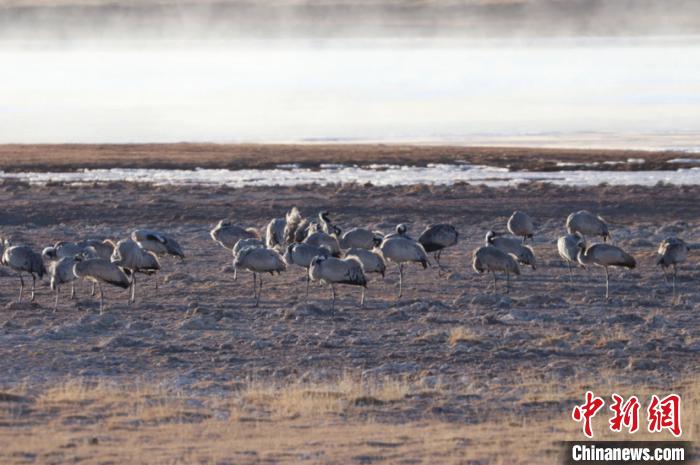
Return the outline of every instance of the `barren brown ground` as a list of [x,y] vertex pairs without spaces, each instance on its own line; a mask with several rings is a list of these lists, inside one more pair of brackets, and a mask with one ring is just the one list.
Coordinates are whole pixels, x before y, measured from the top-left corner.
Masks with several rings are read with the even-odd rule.
[[[358,164],[389,163],[423,166],[429,163],[448,163],[457,161],[511,168],[515,170],[555,170],[568,169],[557,166],[557,162],[588,164],[610,162],[624,163],[599,165],[587,169],[624,170],[674,169],[687,166],[682,164],[668,165],[666,161],[686,156],[673,151],[659,152],[631,150],[604,150],[541,148],[434,146],[379,144],[289,144],[155,144],[101,145],[80,144],[44,145],[0,145],[0,171],[69,171],[85,168],[176,168],[180,169],[207,168],[243,169],[250,168],[270,168],[280,164],[297,163],[305,167],[316,167],[324,163]],[[643,159],[644,163],[625,163],[630,159]]]
[[[65,288],[58,312],[51,312],[52,296],[44,282],[34,304],[15,304],[19,280],[4,268],[0,274],[0,463],[508,463],[554,463],[562,452],[556,441],[584,438],[569,413],[589,387],[601,396],[680,392],[684,399],[684,439],[697,439],[700,362],[700,273],[696,251],[679,272],[680,303],[671,304],[671,291],[653,262],[657,242],[671,233],[700,243],[700,187],[602,187],[591,189],[537,185],[498,189],[476,186],[382,188],[356,185],[263,188],[153,187],[145,185],[37,186],[8,182],[0,186],[0,233],[28,242],[37,249],[58,240],[89,236],[122,238],[137,226],[166,230],[179,239],[189,256],[184,263],[164,259],[158,296],[151,278],[141,278],[137,305],[127,306],[125,290],[107,289],[108,311],[102,316],[84,284],[77,285],[78,299],[69,302]],[[461,232],[461,243],[442,256],[451,271],[439,278],[435,269],[408,268],[405,298],[395,301],[397,278],[394,266],[384,281],[373,276],[364,309],[358,308],[359,290],[341,287],[336,314],[329,313],[329,290],[313,286],[308,304],[301,295],[304,279],[300,268],[266,279],[260,308],[253,307],[250,274],[233,281],[230,253],[211,241],[207,231],[224,216],[242,224],[260,227],[295,204],[308,216],[327,208],[340,227],[368,226],[389,231],[397,222],[409,222],[414,236],[429,222],[452,221]],[[601,270],[577,270],[573,287],[553,247],[569,212],[583,208],[598,212],[609,220],[615,242],[638,258],[638,269],[612,273],[612,301],[605,303]],[[476,275],[470,268],[471,251],[480,244],[487,228],[502,228],[513,209],[526,210],[538,223],[534,246],[540,266],[514,279],[512,293],[492,295],[487,277]],[[602,437],[624,439],[628,436],[605,434],[606,413],[593,426]]]

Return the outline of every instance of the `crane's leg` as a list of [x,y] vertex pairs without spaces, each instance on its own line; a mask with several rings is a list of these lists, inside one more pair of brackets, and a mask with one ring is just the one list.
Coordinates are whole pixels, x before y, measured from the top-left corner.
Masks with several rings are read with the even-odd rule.
[[403,271],[403,264],[401,263],[399,263],[399,278],[400,276],[399,285],[399,291],[398,298],[399,300],[402,296],[402,291]]
[[336,298],[336,294],[334,284],[331,284],[332,302],[331,308],[331,312],[334,313],[334,309]]
[[676,300],[676,279],[677,271],[676,264],[673,264],[672,284],[673,288],[673,293],[672,291],[673,297],[673,301],[675,304]]
[[609,272],[607,267],[604,267],[605,271],[606,279],[606,294],[605,296],[606,300],[609,299]]
[[30,301],[33,302],[34,302],[35,298],[35,290],[36,276],[32,273],[31,272],[32,280],[32,285]]
[[443,249],[437,252],[436,261],[438,265],[439,274],[439,276],[441,271],[450,271],[450,268],[446,266],[443,266],[440,261],[442,256],[442,252],[445,250]]
[[53,311],[54,313],[58,310],[57,309],[59,298],[59,287],[57,286],[55,293],[56,293],[55,298],[54,307]]
[[100,282],[97,283],[99,289],[100,297],[100,314],[102,314],[104,309],[104,297],[103,290]]
[[568,266],[569,275],[570,279],[570,284],[573,285],[573,274],[572,267],[570,262],[567,262]]
[[[135,292],[136,286],[135,273],[136,272],[132,273],[131,292],[130,297],[129,304],[131,304],[135,302]],[[101,289],[101,284],[100,287]]]
[[237,279],[237,269],[234,264],[234,273],[233,280],[236,281]]
[[258,279],[259,281],[259,287],[257,296],[256,305],[257,307],[259,304],[260,298],[263,285],[262,273],[261,275]]
[[75,299],[75,288],[74,281],[72,281],[71,284],[71,291],[70,298],[71,300]]
[[96,293],[96,283],[93,281],[92,283],[91,296],[94,297]]
[[366,289],[363,285],[362,290],[360,305],[360,308],[364,308],[365,295],[365,291]]
[[305,300],[308,301],[309,288],[310,282],[310,277],[307,269],[306,278],[306,287]]
[[19,294],[18,303],[21,303],[24,284],[23,278],[21,272],[19,273],[20,283],[20,289]]
[[257,276],[255,272],[253,272],[253,283],[254,297],[257,303]]

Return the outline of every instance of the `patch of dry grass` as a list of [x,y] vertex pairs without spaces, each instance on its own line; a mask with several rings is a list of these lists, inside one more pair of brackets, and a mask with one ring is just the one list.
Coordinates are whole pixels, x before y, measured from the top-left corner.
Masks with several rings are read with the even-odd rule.
[[[519,407],[543,407],[544,411],[533,410],[530,414],[484,411],[478,417],[447,421],[427,411],[418,418],[402,414],[422,388],[403,379],[385,378],[368,381],[348,375],[330,382],[295,382],[288,385],[252,379],[226,394],[201,396],[171,391],[158,384],[136,383],[125,386],[103,381],[72,380],[34,391],[28,386],[20,386],[13,391],[31,401],[21,403],[0,403],[0,463],[6,464],[62,462],[155,464],[298,463],[398,462],[409,457],[417,463],[465,463],[468,459],[490,464],[555,463],[561,451],[557,441],[581,439],[580,425],[570,420],[568,410],[581,399],[587,387],[606,398],[614,391],[626,396],[634,393],[644,400],[651,392],[664,393],[654,386],[637,388],[615,386],[612,371],[608,380],[595,381],[574,379],[569,383],[558,383],[535,377],[524,377],[518,389],[525,391]],[[700,427],[700,384],[694,378],[676,386],[683,397],[684,439],[693,441]],[[621,439],[607,430],[606,415],[596,419],[596,439]],[[434,403],[446,402],[450,394],[439,385]],[[639,432],[633,439],[651,438],[650,434]]]
[[380,404],[402,400],[408,393],[410,389],[409,383],[401,379],[387,378],[380,380],[363,381],[348,375],[333,383],[309,382],[301,382],[282,386],[278,384],[271,384],[258,380],[248,382],[241,393],[240,398],[244,403],[258,406],[268,413],[274,419],[309,417],[315,417],[327,414],[338,414],[344,411],[350,406],[362,404]]
[[448,343],[451,347],[459,343],[473,343],[477,344],[484,341],[484,337],[479,334],[472,329],[463,326],[459,326],[451,329],[448,339]]

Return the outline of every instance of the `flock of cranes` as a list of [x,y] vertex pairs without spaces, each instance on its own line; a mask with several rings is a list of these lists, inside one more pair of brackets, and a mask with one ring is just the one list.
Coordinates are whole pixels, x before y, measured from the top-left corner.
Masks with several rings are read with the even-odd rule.
[[54,312],[57,308],[61,285],[71,284],[71,299],[75,296],[74,281],[80,279],[91,282],[93,286],[91,293],[94,297],[96,286],[100,294],[100,312],[104,307],[103,283],[131,290],[128,301],[131,305],[135,300],[136,280],[134,276],[138,273],[150,275],[156,273],[161,267],[159,257],[170,255],[185,259],[182,247],[172,237],[159,232],[144,230],[134,230],[130,237],[118,241],[89,239],[76,242],[62,241],[43,249],[41,255],[26,245],[13,245],[6,239],[0,240],[1,264],[17,272],[20,279],[20,288],[18,300],[21,304],[24,288],[23,273],[32,276],[31,302],[35,296],[36,278],[42,279],[45,274],[50,275],[50,288],[55,291]]
[[[252,273],[255,304],[259,304],[263,283],[263,274],[285,272],[290,265],[305,269],[307,299],[311,280],[329,285],[331,292],[331,309],[335,306],[337,284],[362,287],[361,307],[364,303],[368,274],[378,274],[384,277],[389,263],[397,264],[399,275],[398,299],[403,295],[404,266],[410,263],[420,264],[424,269],[430,266],[428,254],[433,254],[439,275],[444,268],[440,262],[442,251],[459,243],[459,232],[450,224],[431,224],[415,239],[411,237],[405,224],[397,225],[395,231],[389,234],[358,227],[344,231],[331,221],[329,213],[323,210],[316,218],[305,218],[295,206],[283,217],[271,219],[262,235],[254,228],[234,224],[228,220],[221,220],[210,233],[212,239],[233,254],[234,280],[241,269]],[[104,307],[103,283],[130,290],[128,301],[131,305],[136,299],[136,274],[155,275],[161,268],[160,259],[168,255],[185,260],[184,250],[174,238],[163,232],[139,229],[120,241],[87,239],[75,242],[59,242],[44,249],[40,255],[27,245],[13,245],[6,239],[0,241],[0,263],[16,272],[20,278],[19,303],[24,293],[24,274],[32,277],[31,300],[35,297],[36,279],[49,275],[51,289],[55,291],[54,312],[57,307],[61,286],[71,284],[71,299],[75,296],[74,282],[78,279],[92,282],[92,296],[98,288],[100,295],[100,313]],[[606,299],[610,297],[609,267],[636,268],[636,259],[619,247],[607,242],[612,238],[604,219],[583,210],[570,214],[566,221],[567,234],[557,240],[558,253],[568,266],[570,279],[573,284],[573,267],[597,266],[604,269],[606,280]],[[511,275],[519,275],[521,264],[536,269],[536,260],[533,248],[525,243],[534,237],[535,229],[532,219],[526,213],[515,211],[509,219],[506,226],[511,235],[491,230],[486,233],[484,245],[474,250],[472,265],[474,271],[493,275],[493,293],[497,290],[497,273],[505,273],[507,294]],[[670,267],[675,301],[677,266],[686,260],[690,247],[682,239],[670,237],[660,242],[657,264],[662,267],[668,281],[667,271]],[[589,244],[586,240],[601,236],[603,243]]]

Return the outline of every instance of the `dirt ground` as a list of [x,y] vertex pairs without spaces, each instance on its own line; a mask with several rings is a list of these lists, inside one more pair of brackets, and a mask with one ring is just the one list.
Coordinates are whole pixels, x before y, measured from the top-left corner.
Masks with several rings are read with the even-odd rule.
[[[58,312],[52,313],[53,297],[44,279],[34,304],[15,304],[19,281],[8,269],[0,269],[0,462],[7,463],[300,463],[552,463],[557,441],[583,437],[569,414],[590,387],[604,397],[619,389],[627,395],[678,390],[684,397],[685,439],[698,439],[698,382],[700,374],[700,253],[694,251],[679,272],[680,302],[672,304],[671,289],[653,262],[658,241],[672,234],[700,244],[700,187],[600,187],[595,189],[538,185],[496,189],[479,186],[385,188],[353,185],[268,188],[155,187],[131,184],[34,186],[9,181],[0,186],[0,233],[39,249],[55,241],[89,237],[123,238],[138,226],[172,233],[186,249],[186,261],[164,259],[158,294],[152,278],[140,277],[136,305],[128,306],[126,290],[106,288],[108,310],[101,316],[86,283],[77,284],[78,299],[70,301],[64,287]],[[260,307],[253,307],[251,274],[241,273],[234,282],[230,253],[212,241],[207,232],[223,217],[258,229],[296,204],[308,216],[326,208],[340,227],[366,226],[387,231],[404,221],[416,237],[427,223],[450,222],[460,230],[461,242],[442,256],[450,271],[439,278],[437,270],[408,266],[404,298],[396,301],[397,271],[393,264],[386,278],[371,277],[365,309],[358,308],[360,290],[341,286],[335,314],[329,312],[329,290],[313,285],[308,303],[303,300],[304,270],[292,267],[280,276],[266,276]],[[586,207],[609,220],[614,241],[636,257],[637,269],[612,272],[612,299],[605,303],[603,270],[576,270],[573,286],[554,248],[568,213]],[[492,295],[490,278],[471,271],[471,254],[491,227],[503,230],[508,217],[515,208],[528,212],[538,224],[534,244],[539,266],[513,279],[511,292]],[[307,394],[321,390],[343,405],[316,405]],[[371,379],[382,386],[381,393],[365,391]],[[106,383],[113,388],[83,387],[82,383]],[[339,388],[346,377],[355,381],[352,389]],[[388,379],[401,384],[387,394]],[[169,407],[179,412],[175,419],[167,414]],[[236,164],[235,157],[215,162]],[[220,419],[221,402],[228,413]],[[153,402],[162,410],[150,413]],[[601,418],[596,428],[607,429]]]
[[[669,169],[668,160],[697,157],[672,151],[606,150],[545,148],[480,147],[379,144],[200,144],[168,144],[93,145],[87,144],[65,145],[0,145],[0,171],[70,171],[87,168],[176,168],[180,169],[209,168],[243,169],[250,168],[271,168],[281,164],[296,163],[303,167],[313,168],[325,163],[368,165],[366,164],[405,164],[423,166],[429,163],[443,163],[464,162],[509,168],[515,170],[547,171],[585,168],[574,164],[587,164],[586,169],[625,170],[673,169],[698,166],[694,164],[674,163]],[[558,161],[569,165],[559,166]],[[627,163],[631,158],[635,162]]]

